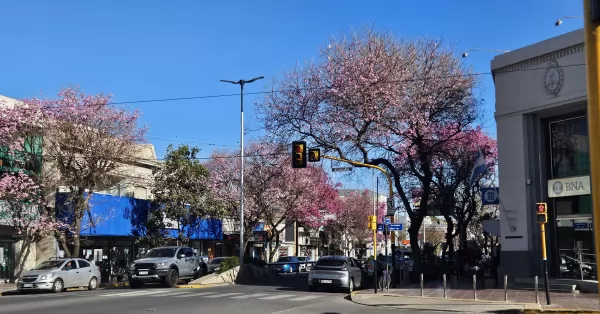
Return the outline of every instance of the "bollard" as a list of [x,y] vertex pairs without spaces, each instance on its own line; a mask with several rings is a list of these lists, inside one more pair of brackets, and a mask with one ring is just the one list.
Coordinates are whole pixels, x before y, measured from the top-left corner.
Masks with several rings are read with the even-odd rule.
[[443,274],[443,284],[444,294],[444,298],[447,298],[447,281],[446,274]]
[[534,278],[535,290],[535,296],[536,304],[537,304],[541,303],[539,301],[538,288],[539,284],[538,282],[538,278],[537,274]]
[[422,272],[420,275],[420,282],[421,294],[420,294],[422,298],[424,295],[424,280]]
[[476,286],[477,282],[476,276],[474,273],[473,278],[473,296],[474,300],[477,300]]
[[507,285],[508,287],[507,275],[504,275],[504,301],[507,302],[508,302],[507,293]]

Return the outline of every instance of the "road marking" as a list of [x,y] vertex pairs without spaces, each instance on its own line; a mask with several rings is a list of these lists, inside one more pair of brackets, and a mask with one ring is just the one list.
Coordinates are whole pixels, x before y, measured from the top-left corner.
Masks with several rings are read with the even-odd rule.
[[290,301],[303,301],[319,298],[322,296],[303,296],[305,297],[293,298],[295,299],[290,299]]
[[203,297],[208,298],[217,298],[230,296],[243,294],[241,293],[223,293],[225,294],[221,294],[205,296]]
[[190,294],[192,292],[186,291],[182,291],[184,292],[173,292],[161,294],[159,294],[147,295],[150,297],[168,297],[173,296],[186,294]]
[[105,294],[101,296],[108,297],[113,297],[120,296],[118,297],[125,296],[133,296],[144,295],[157,294],[167,292],[164,290],[148,290],[144,291],[138,291],[121,293],[117,293]]
[[283,298],[294,297],[294,295],[276,295],[272,296],[263,298],[259,298],[259,299],[264,300],[272,300],[279,299]]
[[191,293],[184,295],[174,296],[178,298],[192,297],[205,295],[219,293],[217,292],[203,292],[199,293]]
[[230,298],[237,299],[241,299],[254,298],[262,296],[266,296],[270,294],[251,294],[249,295],[245,295],[232,297]]

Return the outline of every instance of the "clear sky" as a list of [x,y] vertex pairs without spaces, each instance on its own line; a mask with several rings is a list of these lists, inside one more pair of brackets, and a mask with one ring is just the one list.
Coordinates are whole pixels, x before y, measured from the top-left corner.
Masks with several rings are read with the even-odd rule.
[[[556,19],[565,16],[582,16],[582,0],[439,0],[427,1],[403,0],[343,1],[336,0],[274,1],[129,0],[125,1],[109,0],[20,0],[0,2],[0,95],[17,98],[56,94],[61,87],[79,85],[90,93],[112,93],[118,102],[239,93],[239,87],[219,82],[220,79],[246,79],[263,75],[266,80],[246,86],[246,92],[267,91],[270,79],[278,77],[297,62],[313,58],[332,36],[348,34],[353,29],[371,26],[378,30],[390,30],[400,37],[424,36],[441,37],[463,50],[476,49],[492,49],[511,50],[583,27],[583,19],[568,19],[559,27],[553,26]],[[138,103],[132,105],[144,111],[142,122],[150,126],[149,141],[154,144],[160,158],[168,144],[188,143],[202,148],[202,156],[208,156],[214,148],[235,148],[239,141],[239,95],[191,100]],[[496,134],[493,116],[494,90],[491,74],[483,74],[483,91],[487,121],[485,125],[490,134]],[[472,52],[466,61],[477,72],[490,73],[489,64],[495,52]],[[252,136],[260,135],[260,124],[256,122],[253,105],[256,96],[246,96],[246,124]]]

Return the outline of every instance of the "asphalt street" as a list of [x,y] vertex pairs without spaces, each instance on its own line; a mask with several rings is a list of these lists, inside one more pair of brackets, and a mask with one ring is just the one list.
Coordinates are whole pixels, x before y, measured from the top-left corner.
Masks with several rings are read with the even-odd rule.
[[0,296],[0,313],[29,313],[41,311],[46,314],[84,313],[88,314],[103,313],[146,313],[150,312],[170,314],[197,313],[242,313],[246,314],[281,313],[291,314],[306,313],[332,314],[337,313],[398,313],[397,310],[377,308],[355,304],[344,298],[347,294],[324,292],[306,292],[268,286],[250,286],[233,285],[191,289],[142,288],[138,290],[124,289],[113,289],[90,291],[77,291],[54,294],[50,293],[42,293],[7,296]]

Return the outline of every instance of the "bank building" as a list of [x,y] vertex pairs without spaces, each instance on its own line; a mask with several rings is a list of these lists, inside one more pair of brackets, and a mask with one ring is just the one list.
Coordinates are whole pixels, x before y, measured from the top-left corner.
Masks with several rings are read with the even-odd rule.
[[586,110],[586,75],[584,41],[584,33],[581,29],[496,56],[491,62],[496,95],[495,114],[497,129],[500,196],[502,202],[498,232],[501,237],[500,275],[506,274],[511,278],[531,278],[536,275],[542,275],[541,246],[540,230],[535,218],[537,201],[548,203],[548,220],[546,236],[550,277],[574,277],[567,265],[572,258],[595,264],[590,183],[589,145]]

